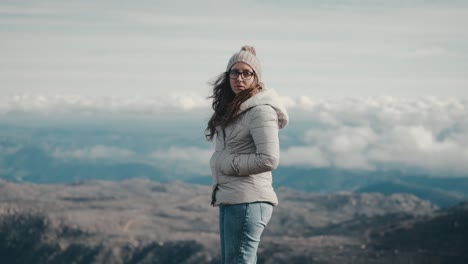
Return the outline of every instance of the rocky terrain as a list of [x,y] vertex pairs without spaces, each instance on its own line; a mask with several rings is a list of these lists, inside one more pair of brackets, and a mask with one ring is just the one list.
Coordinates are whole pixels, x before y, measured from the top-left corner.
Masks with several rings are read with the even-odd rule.
[[[133,179],[118,182],[102,181],[88,181],[71,184],[58,184],[42,185],[26,183],[19,184],[0,180],[0,258],[3,263],[219,263],[218,244],[217,209],[209,205],[210,187],[183,183],[159,183],[143,179]],[[352,193],[314,194],[279,188],[278,193],[280,202],[266,231],[259,252],[259,263],[468,263],[468,254],[464,252],[468,244],[468,203],[462,203],[454,207],[439,209],[431,203],[410,195],[402,194]]]

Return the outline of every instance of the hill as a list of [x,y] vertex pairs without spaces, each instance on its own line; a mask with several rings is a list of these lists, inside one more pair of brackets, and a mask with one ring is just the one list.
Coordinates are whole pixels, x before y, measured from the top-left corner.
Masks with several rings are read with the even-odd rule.
[[[134,179],[114,182],[102,181],[88,181],[71,184],[22,184],[0,181],[0,259],[19,263],[219,263],[218,246],[217,210],[209,205],[210,187],[177,182],[160,183],[142,179]],[[314,194],[282,188],[278,190],[280,202],[266,231],[259,252],[259,263],[355,263],[389,263],[393,260],[403,261],[418,260],[409,263],[432,263],[424,261],[436,256],[441,262],[466,260],[466,254],[461,248],[467,244],[466,226],[468,210],[466,204],[441,210],[432,204],[411,195],[401,194],[386,195],[374,193],[352,193]],[[438,243],[445,243],[438,252],[433,249]],[[454,241],[453,245],[444,241]]]

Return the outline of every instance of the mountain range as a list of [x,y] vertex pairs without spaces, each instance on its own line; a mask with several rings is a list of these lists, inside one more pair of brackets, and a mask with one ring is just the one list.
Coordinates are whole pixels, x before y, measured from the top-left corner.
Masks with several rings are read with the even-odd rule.
[[[219,248],[217,218],[217,209],[209,206],[210,187],[179,182],[161,183],[144,179],[132,179],[119,181],[85,181],[67,184],[40,184],[0,181],[0,258],[9,263],[219,263]],[[287,188],[277,188],[280,204],[274,209],[274,215],[263,236],[263,241],[259,250],[259,263],[466,263],[468,256],[465,249],[468,242],[468,203],[462,203],[442,209],[431,203],[409,194],[392,194],[340,192],[323,194],[303,192]]]

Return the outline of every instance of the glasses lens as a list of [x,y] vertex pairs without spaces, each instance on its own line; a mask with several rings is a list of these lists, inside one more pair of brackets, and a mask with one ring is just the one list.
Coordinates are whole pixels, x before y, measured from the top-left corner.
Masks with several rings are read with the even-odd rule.
[[238,78],[239,74],[239,72],[235,70],[231,70],[229,73],[230,78],[234,79]]
[[251,72],[245,71],[246,72],[242,72],[242,77],[245,79],[250,79],[251,78],[253,74]]

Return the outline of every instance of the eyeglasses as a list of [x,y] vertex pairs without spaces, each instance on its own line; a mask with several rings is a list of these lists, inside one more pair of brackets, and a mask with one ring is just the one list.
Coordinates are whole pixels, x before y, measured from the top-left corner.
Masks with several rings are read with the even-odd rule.
[[255,74],[254,72],[246,71],[241,72],[233,69],[228,72],[231,79],[237,79],[240,74],[242,78],[242,79],[246,80],[250,80]]

